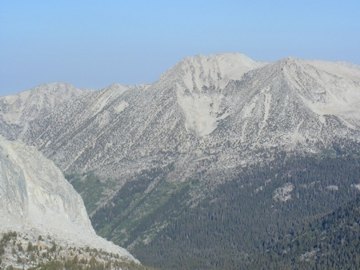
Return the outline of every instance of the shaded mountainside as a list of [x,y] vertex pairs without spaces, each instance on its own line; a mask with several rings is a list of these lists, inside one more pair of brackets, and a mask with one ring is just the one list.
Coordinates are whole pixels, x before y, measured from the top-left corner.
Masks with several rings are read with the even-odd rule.
[[250,268],[259,269],[357,269],[360,265],[360,257],[359,253],[360,247],[360,198],[358,195],[355,199],[326,215],[306,225],[302,228],[285,235],[279,240],[266,246],[266,251],[264,255],[258,257],[258,261],[252,264]]
[[[65,95],[61,102],[50,110],[46,106],[32,117],[26,118],[26,106],[10,106],[7,97],[0,98],[0,133],[7,137],[21,139],[28,144],[33,145],[60,167],[69,181],[83,197],[93,225],[98,233],[128,248],[146,263],[164,268],[195,269],[238,269],[246,266],[257,253],[259,248],[270,238],[276,239],[293,227],[301,226],[303,221],[312,221],[351,199],[359,192],[360,112],[360,67],[347,64],[286,58],[273,63],[260,63],[240,54],[218,54],[220,55],[188,57],[163,74],[159,80],[151,85],[125,86],[115,84],[98,91],[86,91],[74,96]],[[23,121],[8,116],[20,114],[15,111],[20,110]],[[46,95],[57,96],[47,90]]]
[[[99,233],[126,247],[140,259],[148,264],[165,269],[245,269],[262,251],[263,245],[271,239],[275,241],[289,232],[301,227],[305,223],[316,219],[359,195],[359,158],[349,157],[294,157],[283,159],[280,155],[277,160],[261,167],[256,166],[245,169],[232,180],[213,188],[204,185],[196,179],[179,184],[170,184],[163,180],[159,180],[154,188],[146,193],[147,185],[155,174],[148,175],[126,184],[107,205],[103,206],[92,218],[92,222]],[[194,201],[194,194],[206,193],[206,197],[198,201]],[[156,176],[161,179],[163,175],[157,172]]]

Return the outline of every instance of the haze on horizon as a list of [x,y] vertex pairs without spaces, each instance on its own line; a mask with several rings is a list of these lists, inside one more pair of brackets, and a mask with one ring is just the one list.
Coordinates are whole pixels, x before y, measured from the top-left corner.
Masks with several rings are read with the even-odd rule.
[[140,0],[128,2],[111,0],[47,1],[34,0],[30,1],[13,0],[3,2],[0,11],[0,95],[10,94],[34,87],[39,84],[57,81],[67,82],[82,88],[101,88],[115,82],[127,84],[148,83],[155,81],[167,69],[184,57],[199,54],[209,54],[223,52],[241,52],[256,60],[272,61],[289,56],[311,59],[320,59],[336,61],[344,61],[360,64],[360,2],[355,0],[344,1],[306,0],[297,2],[280,0],[274,1],[203,1],[148,1]]

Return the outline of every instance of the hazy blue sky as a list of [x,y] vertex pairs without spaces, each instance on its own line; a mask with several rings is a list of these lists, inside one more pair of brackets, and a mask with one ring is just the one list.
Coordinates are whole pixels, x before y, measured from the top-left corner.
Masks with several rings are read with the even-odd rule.
[[243,1],[219,0],[144,1],[86,0],[0,0],[0,95],[20,91],[42,83],[57,81],[63,81],[71,83],[78,87],[99,88],[115,82],[128,84],[153,82],[168,68],[185,56],[223,52],[242,52],[255,59],[262,60],[274,60],[287,56],[349,61],[360,65],[360,0],[330,0],[270,0],[266,1],[254,0]]

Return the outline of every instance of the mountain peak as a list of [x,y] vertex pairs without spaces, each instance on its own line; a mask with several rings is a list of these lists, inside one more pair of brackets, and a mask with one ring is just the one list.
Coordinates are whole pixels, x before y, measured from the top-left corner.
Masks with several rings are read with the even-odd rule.
[[302,68],[305,63],[304,60],[298,59],[300,58],[290,57],[288,57],[281,59],[269,65],[281,70],[278,71],[282,71],[287,70],[287,71],[294,70],[300,68]]
[[34,88],[46,88],[50,89],[65,88],[75,88],[72,84],[65,82],[49,82],[51,83],[47,83],[41,84]]
[[194,132],[201,137],[208,135],[216,129],[218,121],[227,115],[222,113],[222,107],[223,91],[228,83],[232,80],[240,80],[245,73],[263,65],[240,53],[225,53],[206,56],[200,55],[185,58],[163,75],[160,81],[161,86],[165,89],[175,89],[177,102],[184,114],[186,119],[185,123],[186,129]]
[[118,90],[122,91],[128,89],[130,86],[119,83],[113,83],[104,88],[105,89],[109,89]]
[[329,115],[335,116],[346,126],[352,129],[359,125],[360,113],[359,115],[358,105],[360,101],[360,94],[359,90],[360,82],[360,73],[357,68],[339,63],[320,61],[313,61],[300,59],[291,57],[287,57],[255,71],[252,75],[254,81],[262,81],[262,87],[271,86],[273,96],[277,91],[277,95],[286,96],[293,95],[303,103],[317,116],[320,121],[324,122],[324,116]]
[[195,65],[199,63],[211,65],[216,63],[220,64],[220,67],[230,66],[237,67],[241,65],[255,65],[256,61],[245,55],[240,53],[217,53],[219,54],[201,55],[201,54],[193,56],[186,57],[181,61],[177,64],[184,65]]
[[56,109],[57,106],[69,100],[83,95],[87,91],[75,88],[72,84],[55,82],[53,83],[43,84],[29,90],[24,91],[14,95],[8,96],[0,97],[0,103],[2,103],[4,107],[0,111],[0,116],[2,115],[5,121],[9,123],[18,123],[34,119],[43,113],[47,114]]
[[199,91],[203,89],[215,88],[217,89],[224,88],[230,80],[238,80],[247,72],[263,65],[244,55],[239,53],[224,53],[222,54],[217,54],[205,56],[203,55],[199,55],[185,58],[164,74],[161,78],[162,82],[167,81],[174,85],[177,84],[186,89],[192,91],[192,90]]
[[79,94],[84,92],[84,90],[76,88],[76,87],[69,83],[63,82],[53,82],[49,83],[41,84],[31,89],[24,92],[19,93],[21,94],[25,93],[40,94],[48,94],[46,95],[53,94],[57,94],[55,95],[66,93],[70,93]]

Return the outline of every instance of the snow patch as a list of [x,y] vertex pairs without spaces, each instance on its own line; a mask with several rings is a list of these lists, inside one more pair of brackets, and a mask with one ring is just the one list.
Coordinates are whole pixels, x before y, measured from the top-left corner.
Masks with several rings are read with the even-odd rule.
[[329,185],[325,188],[330,191],[338,191],[339,189],[340,188],[336,185]]
[[255,109],[257,101],[258,101],[258,96],[256,96],[250,100],[252,101],[250,102],[245,104],[242,110],[242,113],[244,118],[248,118],[252,116],[253,112],[254,108]]
[[294,190],[295,186],[291,183],[286,183],[281,187],[277,188],[273,193],[273,200],[280,202],[285,202],[291,199],[291,192]]
[[271,106],[272,95],[270,93],[270,88],[267,87],[261,91],[263,93],[264,97],[264,104],[263,119],[261,124],[260,122],[260,128],[259,135],[261,132],[267,124],[267,121],[269,117]]
[[122,85],[118,84],[114,84],[105,89],[101,91],[100,91],[95,101],[92,105],[92,110],[94,115],[98,114],[100,112],[112,101],[121,95],[129,89],[129,87]]
[[304,261],[308,262],[312,260],[313,260],[317,253],[318,253],[319,249],[313,249],[313,250],[303,253],[305,254],[300,255],[300,261]]
[[121,101],[118,105],[114,107],[114,111],[117,113],[120,113],[126,109],[129,105],[126,101]]
[[290,133],[290,138],[294,147],[295,146],[298,144],[303,144],[307,141],[306,140],[300,131],[300,128],[304,121],[303,119],[297,126],[295,130],[291,135]]
[[353,184],[350,186],[360,191],[360,183],[358,184]]

